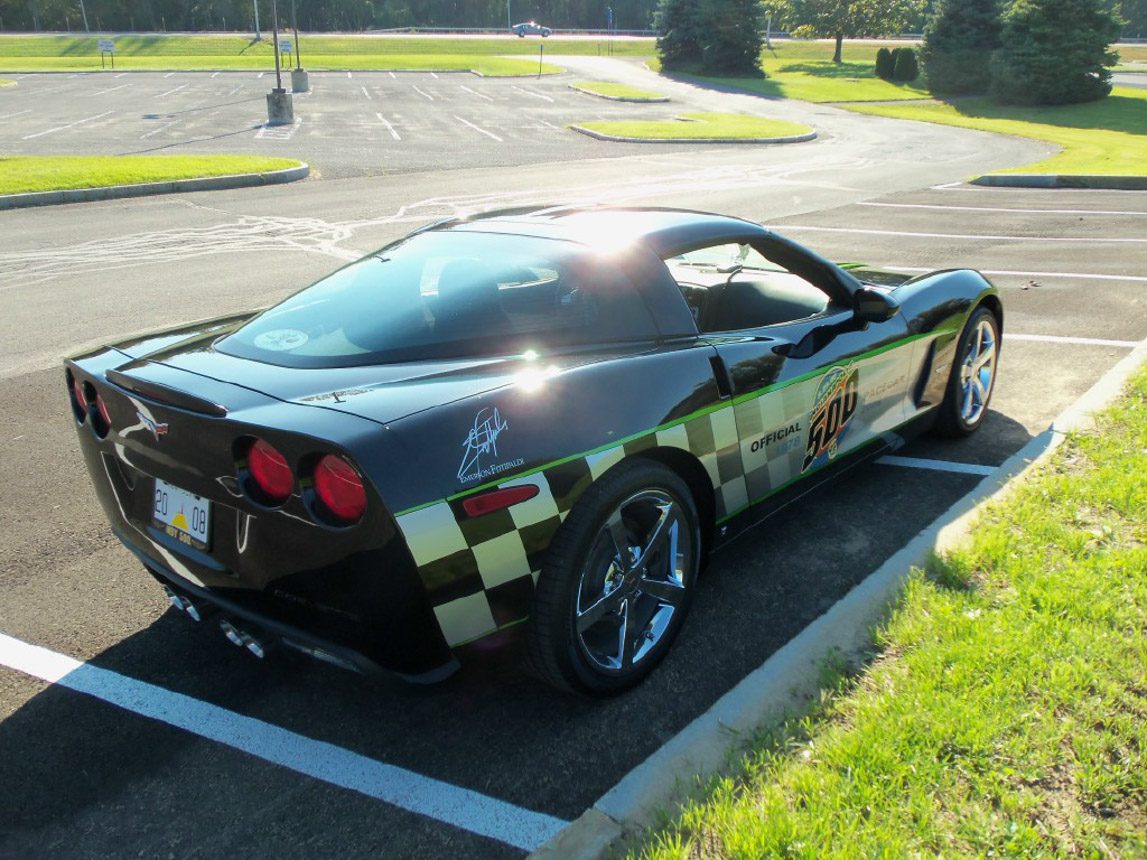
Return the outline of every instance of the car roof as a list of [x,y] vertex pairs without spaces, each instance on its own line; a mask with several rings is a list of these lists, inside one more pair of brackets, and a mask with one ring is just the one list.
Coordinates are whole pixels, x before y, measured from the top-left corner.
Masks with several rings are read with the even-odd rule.
[[608,244],[641,245],[660,257],[717,239],[732,237],[763,237],[771,235],[768,230],[755,223],[735,217],[690,210],[655,207],[596,206],[557,206],[508,209],[440,222],[427,228],[431,230],[455,230],[504,233],[543,238],[563,239],[593,246]]

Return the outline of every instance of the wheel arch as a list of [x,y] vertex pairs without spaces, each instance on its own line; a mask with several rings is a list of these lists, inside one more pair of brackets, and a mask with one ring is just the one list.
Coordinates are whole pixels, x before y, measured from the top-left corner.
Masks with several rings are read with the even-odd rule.
[[691,492],[697,509],[700,522],[702,542],[702,563],[712,545],[715,531],[716,509],[714,490],[707,471],[698,458],[690,452],[680,448],[665,446],[658,446],[641,451],[634,456],[656,461],[670,469],[685,481]]
[[1002,336],[1004,321],[1004,315],[1002,302],[997,294],[993,293],[989,293],[983,297],[977,306],[983,306],[988,308],[996,318],[997,324]]

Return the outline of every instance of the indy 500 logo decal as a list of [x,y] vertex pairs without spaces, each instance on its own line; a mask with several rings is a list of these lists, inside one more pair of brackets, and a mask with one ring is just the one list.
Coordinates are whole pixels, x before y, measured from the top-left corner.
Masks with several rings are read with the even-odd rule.
[[835,458],[841,441],[858,407],[858,368],[833,367],[823,378],[818,388],[810,421],[808,439],[802,469],[802,473],[814,466],[822,465]]

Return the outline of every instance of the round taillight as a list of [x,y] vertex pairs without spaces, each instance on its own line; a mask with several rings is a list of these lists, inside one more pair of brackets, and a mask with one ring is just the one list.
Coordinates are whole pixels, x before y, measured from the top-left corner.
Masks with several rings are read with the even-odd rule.
[[283,454],[263,439],[256,439],[248,451],[247,458],[249,472],[262,497],[260,500],[272,505],[281,504],[289,498],[294,487],[294,475]]
[[99,420],[96,425],[98,433],[101,437],[106,435],[109,431],[111,427],[111,417],[106,403],[102,395],[97,394],[95,400],[96,407]]
[[73,379],[71,385],[74,409],[78,421],[83,424],[88,412],[88,405],[86,396],[82,382],[78,379]]
[[366,492],[361,478],[355,469],[343,458],[333,455],[326,455],[317,464],[314,475],[314,489],[322,504],[333,517],[344,524],[350,524],[359,520],[365,511],[366,505]]

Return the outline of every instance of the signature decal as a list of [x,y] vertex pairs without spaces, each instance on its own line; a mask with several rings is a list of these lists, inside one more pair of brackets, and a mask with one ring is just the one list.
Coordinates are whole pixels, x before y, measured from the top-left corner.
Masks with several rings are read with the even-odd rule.
[[810,422],[802,473],[814,465],[830,461],[836,457],[839,446],[858,407],[859,372],[857,368],[834,367],[823,377],[818,388]]
[[463,443],[464,453],[457,475],[458,481],[465,483],[498,474],[523,465],[524,460],[520,459],[483,466],[482,457],[498,458],[497,439],[510,425],[501,416],[497,408],[483,408],[476,414],[472,427]]
[[163,436],[167,434],[170,426],[164,422],[157,422],[152,418],[141,411],[137,411],[136,413],[143,425],[149,429],[157,441]]

